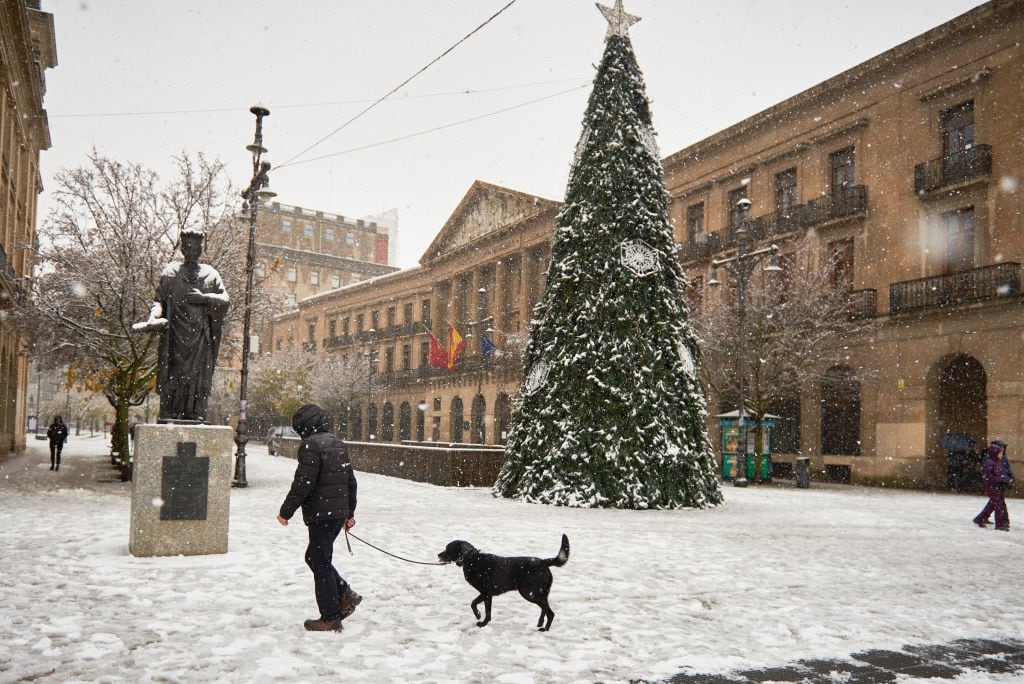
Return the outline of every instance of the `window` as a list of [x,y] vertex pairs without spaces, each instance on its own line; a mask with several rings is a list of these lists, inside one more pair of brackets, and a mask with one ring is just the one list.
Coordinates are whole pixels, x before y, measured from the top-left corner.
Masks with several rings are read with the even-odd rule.
[[854,242],[853,237],[828,243],[829,247],[831,267],[831,285],[834,291],[848,293],[852,290],[854,261]]
[[393,347],[388,347],[385,351],[385,372],[390,373],[394,371],[395,351]]
[[388,328],[394,328],[397,324],[396,315],[396,307],[389,307],[386,311],[386,319]]
[[312,225],[308,223],[304,225],[304,235],[307,237],[313,237],[314,233],[314,229]]
[[373,311],[371,314],[371,329],[378,331],[381,329],[380,322],[380,311]]
[[341,286],[341,280],[340,275],[335,274],[331,276],[330,280],[331,284],[331,287],[336,289]]
[[281,229],[283,233],[291,233],[292,224],[291,220],[287,219],[282,219],[281,225]]
[[412,347],[408,344],[402,346],[402,359],[401,357],[402,369],[403,371],[407,371],[411,369]]
[[413,303],[408,303],[403,306],[403,323],[408,324],[413,323]]
[[426,299],[421,302],[421,320],[424,325],[429,328],[431,327],[431,300]]
[[687,218],[688,238],[691,243],[703,243],[705,236],[704,202],[688,206],[687,213]]
[[429,342],[420,342],[419,363],[419,367],[426,368],[429,364]]
[[292,293],[287,295],[287,304],[290,306],[295,306],[297,302],[296,294]]
[[311,285],[319,285],[319,271],[311,271],[309,275],[309,281]]
[[848,195],[852,194],[852,189],[854,185],[855,169],[855,152],[854,147],[848,147],[830,154],[830,170],[831,190],[833,199],[843,201]]
[[974,147],[974,124],[973,101],[968,101],[941,113],[941,123],[944,161],[951,166],[966,162],[967,152]]
[[342,334],[346,336],[350,334],[350,318],[347,316],[342,318]]
[[349,230],[346,234],[346,244],[351,245],[357,245],[356,237],[354,233]]
[[277,351],[281,351],[282,349],[282,339],[278,338],[275,345]]
[[333,228],[325,228],[324,234],[325,240],[333,241],[334,239],[335,232]]
[[739,206],[739,200],[747,198],[747,186],[742,186],[728,192],[727,199],[728,220],[728,225],[734,227],[739,225],[743,214]]
[[776,174],[775,179],[775,207],[777,212],[784,215],[789,213],[797,204],[797,170],[794,168]]
[[307,327],[308,333],[308,342],[315,344],[316,338],[316,326],[315,322],[310,322]]
[[297,266],[289,266],[287,270],[287,278],[288,282],[292,282],[293,283],[297,282]]
[[975,217],[974,207],[967,207],[943,214],[939,217],[938,228],[939,233],[936,237],[935,244],[929,246],[939,250],[941,274],[950,274],[969,269],[974,267]]
[[337,320],[332,318],[328,321],[329,333],[329,337],[333,338],[337,336]]
[[358,334],[364,332],[364,314],[361,313],[356,315],[356,333]]

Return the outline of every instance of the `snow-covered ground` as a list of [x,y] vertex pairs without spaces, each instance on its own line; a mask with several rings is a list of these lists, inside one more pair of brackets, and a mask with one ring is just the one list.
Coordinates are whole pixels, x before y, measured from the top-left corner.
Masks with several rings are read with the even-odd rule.
[[[362,473],[355,534],[394,553],[430,562],[449,540],[460,538],[498,554],[554,556],[563,532],[571,539],[569,564],[556,569],[551,601],[556,616],[550,633],[534,631],[539,610],[512,593],[494,599],[492,624],[477,629],[468,605],[475,595],[457,568],[407,564],[353,541],[353,557],[339,538],[336,565],[366,599],[340,633],[305,633],[301,621],[316,614],[310,573],[304,564],[305,526],[280,527],[274,519],[295,462],[268,456],[260,443],[250,446],[247,489],[232,491],[229,554],[197,557],[136,558],[127,553],[130,484],[94,481],[105,474],[103,438],[71,437],[60,473],[50,473],[44,442],[31,442],[25,455],[0,461],[0,681],[103,682],[625,682],[633,678],[655,679],[686,670],[713,672],[778,665],[800,658],[842,658],[860,650],[970,638],[1017,638],[1024,633],[1024,500],[1010,500],[1011,532],[978,529],[970,520],[984,504],[982,497],[814,485],[808,491],[780,486],[725,489],[726,503],[714,509],[658,512],[553,508],[492,498],[488,490],[444,488]],[[1010,675],[991,675],[979,681],[1010,681]]]

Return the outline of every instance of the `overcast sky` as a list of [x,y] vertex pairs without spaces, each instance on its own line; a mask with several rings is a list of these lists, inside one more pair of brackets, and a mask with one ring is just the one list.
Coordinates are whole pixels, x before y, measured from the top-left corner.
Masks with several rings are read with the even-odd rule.
[[[606,22],[591,0],[160,0],[43,0],[42,9],[54,15],[59,66],[47,72],[47,106],[53,147],[42,154],[43,190],[40,220],[44,217],[55,171],[82,165],[93,146],[104,155],[167,171],[175,154],[200,152],[225,162],[237,188],[249,184],[254,117],[247,110],[257,102],[271,109],[264,130],[278,202],[355,217],[399,209],[398,266],[413,266],[476,178],[561,201],[596,62],[602,57]],[[630,35],[646,82],[663,157],[982,4],[975,0],[625,0],[625,10],[642,18]],[[352,122],[345,124],[499,12],[498,16],[393,95]]]

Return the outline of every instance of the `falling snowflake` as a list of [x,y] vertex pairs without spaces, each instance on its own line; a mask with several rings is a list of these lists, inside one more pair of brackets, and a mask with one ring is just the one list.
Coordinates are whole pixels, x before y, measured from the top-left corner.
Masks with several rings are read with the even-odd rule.
[[658,252],[641,240],[631,240],[621,243],[621,263],[638,277],[644,277],[659,270]]

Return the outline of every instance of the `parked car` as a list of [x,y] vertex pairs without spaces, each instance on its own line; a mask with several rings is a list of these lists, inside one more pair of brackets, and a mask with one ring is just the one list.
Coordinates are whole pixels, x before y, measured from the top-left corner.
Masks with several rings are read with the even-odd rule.
[[279,426],[273,428],[268,435],[267,440],[267,447],[270,455],[275,455],[279,449],[283,438],[298,438],[299,436],[290,426]]

